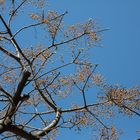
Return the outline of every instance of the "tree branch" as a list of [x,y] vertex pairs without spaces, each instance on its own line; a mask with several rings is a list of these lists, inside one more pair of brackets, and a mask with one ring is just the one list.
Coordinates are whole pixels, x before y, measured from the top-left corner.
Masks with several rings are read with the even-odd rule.
[[61,110],[57,110],[55,119],[46,127],[42,129],[43,130],[38,132],[34,135],[41,137],[44,136],[55,128],[59,121],[61,116]]
[[26,57],[20,48],[18,44],[14,38],[13,39],[13,35],[10,29],[1,15],[0,14],[0,18],[2,22],[7,30],[7,31],[11,38],[11,41],[15,48],[18,56],[19,56],[19,52],[25,60],[30,64],[30,62]]
[[[28,25],[23,27],[16,32],[13,36],[14,37],[22,31],[31,27],[40,26],[38,25],[46,24],[43,19],[42,21],[37,23]],[[66,12],[62,14],[57,17],[53,18],[47,21],[49,22],[57,19],[58,18],[63,17],[66,13],[67,15],[67,10]]]
[[40,139],[30,133],[26,132],[28,131],[23,130],[23,128],[19,126],[15,125],[9,125],[11,126],[7,126],[6,130],[11,132],[17,135],[17,136],[21,136],[21,137],[26,139],[27,140],[38,140]]
[[3,48],[0,46],[0,50],[4,53],[10,57],[14,59],[21,65],[22,65],[20,61],[20,58],[15,55],[7,50]]
[[48,105],[54,109],[56,112],[58,110],[57,106],[49,100],[39,88],[39,87],[36,81],[35,80],[36,87],[40,95]]
[[12,99],[13,101],[13,103],[7,114],[7,116],[9,116],[11,118],[15,112],[17,106],[21,99],[21,94],[24,88],[27,81],[30,76],[31,73],[29,71],[25,71],[23,74],[21,81],[19,83],[16,91],[15,94]]
[[21,2],[21,4],[19,4],[17,8],[13,11],[9,19],[8,24],[10,26],[11,21],[13,17],[19,9],[27,0],[23,0],[25,1]]
[[1,87],[3,86],[0,86],[0,91],[2,92],[7,96],[11,98],[13,97],[6,91],[6,90]]
[[[79,35],[75,37],[62,42],[57,43],[53,44],[46,48],[49,49],[50,49],[57,46],[69,43],[80,38],[85,35],[90,34],[86,32],[84,32]],[[42,53],[46,51],[46,49],[45,49],[41,51],[35,56],[37,57],[42,54]]]

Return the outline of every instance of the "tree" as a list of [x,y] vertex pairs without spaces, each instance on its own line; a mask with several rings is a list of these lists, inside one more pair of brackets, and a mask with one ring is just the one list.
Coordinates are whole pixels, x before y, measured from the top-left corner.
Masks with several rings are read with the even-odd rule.
[[[139,109],[140,100],[139,97],[140,96],[139,87],[135,87],[128,89],[118,85],[111,85],[107,84],[102,75],[97,73],[96,71],[98,64],[92,64],[88,55],[91,51],[93,47],[97,45],[100,40],[100,36],[105,29],[100,28],[93,19],[89,19],[85,24],[77,24],[69,26],[64,26],[64,18],[67,12],[60,14],[55,11],[50,11],[46,12],[46,7],[47,1],[41,0],[29,0],[7,1],[1,0],[0,31],[0,56],[1,58],[0,65],[0,127],[1,139],[11,138],[20,139],[24,138],[30,140],[50,139],[55,136],[56,132],[60,129],[70,129],[75,128],[79,130],[84,127],[90,127],[97,128],[98,133],[96,137],[101,140],[110,139],[114,140],[117,139],[117,130],[110,122],[107,124],[104,123],[105,119],[109,119],[120,113],[130,116],[135,115],[140,116]],[[93,98],[93,94],[95,99],[88,99]],[[6,10],[10,9],[8,13]]]

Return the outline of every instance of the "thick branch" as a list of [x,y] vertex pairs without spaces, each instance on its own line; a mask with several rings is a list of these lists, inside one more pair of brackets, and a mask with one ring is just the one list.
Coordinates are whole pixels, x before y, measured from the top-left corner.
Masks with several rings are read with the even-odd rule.
[[[17,108],[17,106],[21,99],[21,94],[24,88],[27,81],[30,76],[31,73],[29,71],[25,71],[23,74],[22,78],[18,85],[17,89],[14,96],[12,98],[12,103],[6,114],[5,118],[2,120],[0,120],[0,133],[2,133],[6,131],[10,131],[20,136],[22,136],[22,137],[27,139],[28,140],[40,140],[36,138],[22,129],[17,127],[18,126],[11,125],[12,121],[11,123],[11,118],[15,112]],[[7,93],[4,93],[9,95],[6,91],[1,88],[2,91]]]
[[38,138],[30,133],[29,133],[24,130],[23,129],[22,127],[14,125],[9,125],[11,126],[8,126],[6,130],[11,132],[17,135],[17,136],[21,136],[21,137],[26,139],[27,140],[39,140],[39,138]]
[[15,112],[16,108],[18,104],[21,99],[21,94],[24,88],[27,81],[30,76],[31,73],[29,71],[25,71],[23,74],[22,78],[18,85],[17,89],[14,96],[13,97],[13,103],[11,108],[9,109],[8,114],[9,117],[12,117]]
[[61,111],[59,110],[57,110],[55,119],[46,127],[41,130],[43,131],[40,131],[35,134],[37,137],[41,137],[44,136],[55,128],[59,121],[61,116]]
[[55,110],[55,113],[58,109],[57,106],[48,99],[40,89],[36,80],[35,81],[36,89],[37,89],[40,95],[49,106]]
[[41,90],[38,90],[41,96],[48,105],[51,106],[56,112],[57,109],[56,105],[51,102],[42,92]]
[[40,95],[49,106],[53,108],[56,113],[56,116],[54,120],[46,127],[41,130],[43,131],[38,131],[35,135],[35,136],[40,137],[44,136],[55,128],[59,121],[61,116],[61,110],[59,109],[58,108],[54,103],[49,100],[39,88],[37,81],[35,79],[35,84],[38,91]]
[[4,118],[0,120],[0,134],[6,131],[7,131],[7,125],[8,127],[11,123],[11,118],[10,120],[7,116],[7,118]]

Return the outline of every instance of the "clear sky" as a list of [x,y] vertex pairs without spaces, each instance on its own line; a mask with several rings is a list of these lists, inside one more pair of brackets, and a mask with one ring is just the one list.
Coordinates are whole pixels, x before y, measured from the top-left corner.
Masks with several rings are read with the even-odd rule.
[[[69,11],[65,18],[65,23],[69,25],[77,23],[83,23],[90,18],[95,19],[98,25],[104,29],[110,29],[102,34],[102,38],[101,47],[95,47],[91,53],[92,58],[93,62],[98,63],[99,65],[98,71],[102,73],[106,79],[107,83],[114,84],[119,83],[126,87],[132,87],[136,85],[140,85],[140,61],[139,63],[140,57],[140,0],[48,0],[50,6],[47,7],[46,10],[57,10],[60,14],[66,11]],[[140,138],[140,134],[136,133],[137,130],[140,130],[140,118],[136,117],[132,118],[124,117],[120,117],[112,121],[118,126],[118,128],[124,129],[124,134],[118,138],[120,140],[136,140],[136,138]],[[83,140],[94,140],[93,137],[94,133],[88,129],[84,129],[80,132],[76,132],[73,130],[62,130],[57,136],[56,140],[78,140],[76,139]],[[18,28],[17,26],[14,28]]]
[[[136,85],[140,85],[140,75],[139,77],[140,69],[140,43],[139,39],[140,31],[140,0],[56,0],[51,0],[51,8],[56,9],[61,12],[68,11],[69,13],[65,20],[69,24],[73,24],[79,22],[85,22],[88,18],[92,18],[96,20],[99,25],[103,28],[108,28],[111,30],[106,31],[102,37],[103,39],[101,45],[104,47],[98,47],[94,49],[93,54],[93,61],[100,64],[99,70],[105,77],[108,83],[114,84],[119,83],[127,87],[131,87]],[[120,137],[120,140],[134,140],[140,136],[140,134],[136,134],[136,130],[140,130],[140,118],[135,117],[134,119],[125,117],[123,118],[119,118],[113,122],[120,128],[123,128],[125,133]],[[65,140],[65,136],[68,136],[67,140],[72,140],[70,139],[76,140],[78,139],[83,140],[88,140],[92,139],[92,134],[87,129],[78,134],[70,131],[65,131],[57,137],[57,140]]]

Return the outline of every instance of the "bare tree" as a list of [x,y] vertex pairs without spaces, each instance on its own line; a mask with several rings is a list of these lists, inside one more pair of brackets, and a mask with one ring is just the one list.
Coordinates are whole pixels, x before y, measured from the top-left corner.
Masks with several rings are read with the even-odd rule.
[[[98,26],[94,20],[90,19],[84,24],[77,24],[69,26],[64,26],[64,18],[67,12],[60,14],[54,11],[50,11],[46,12],[47,1],[43,0],[11,0],[13,1],[0,0],[1,7],[0,22],[0,128],[1,140],[6,139],[23,139],[32,140],[49,139],[55,137],[56,132],[60,129],[70,129],[75,128],[79,130],[84,127],[91,127],[96,128],[99,133],[97,135],[97,139],[104,140],[113,140],[117,139],[117,132],[115,128],[111,123],[105,124],[103,120],[113,117],[120,112],[126,115],[135,115],[140,116],[138,112],[140,108],[140,95],[139,88],[135,87],[131,89],[127,89],[117,85],[108,85],[104,80],[103,76],[95,71],[99,65],[95,63],[93,65],[88,56],[92,50],[92,48],[100,43],[100,36],[104,30],[98,27]],[[93,89],[97,86],[96,90]]]

